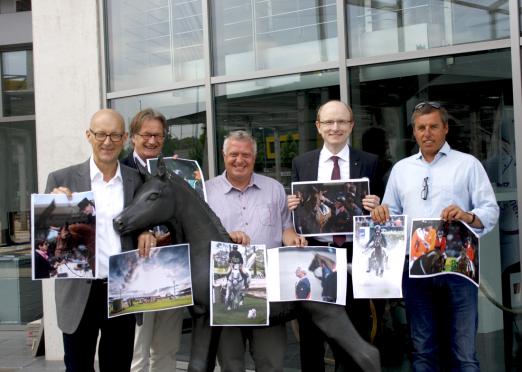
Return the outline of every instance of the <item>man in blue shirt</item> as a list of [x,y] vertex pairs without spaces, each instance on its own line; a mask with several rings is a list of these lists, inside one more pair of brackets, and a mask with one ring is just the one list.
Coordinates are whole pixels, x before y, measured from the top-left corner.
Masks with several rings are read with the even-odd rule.
[[[383,223],[390,218],[390,214],[406,214],[411,218],[441,218],[449,221],[458,220],[467,223],[481,236],[489,232],[497,222],[499,210],[491,184],[481,163],[474,156],[451,149],[446,140],[448,129],[448,112],[437,102],[421,102],[416,106],[412,115],[413,131],[420,152],[400,161],[392,169],[381,206],[376,207],[372,212],[373,221]],[[442,275],[428,278],[405,278],[403,282],[404,293],[413,349],[413,371],[439,371],[441,366],[440,348],[446,347],[451,350],[451,370],[468,371],[479,371],[479,365],[475,348],[475,339],[478,322],[477,299],[478,288],[464,277],[453,275]]]

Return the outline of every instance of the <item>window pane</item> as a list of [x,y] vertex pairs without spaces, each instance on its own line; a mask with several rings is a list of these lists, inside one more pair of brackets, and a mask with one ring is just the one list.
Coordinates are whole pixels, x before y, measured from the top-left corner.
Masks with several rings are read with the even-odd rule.
[[22,12],[31,11],[31,0],[0,0],[0,14],[9,13]]
[[[415,105],[421,101],[440,101],[449,111],[449,131],[447,139],[451,147],[473,155],[482,162],[494,187],[501,209],[499,226],[481,240],[481,283],[485,284],[499,301],[503,299],[502,292],[509,293],[511,279],[517,276],[520,284],[520,262],[518,242],[518,209],[516,201],[516,179],[514,123],[510,54],[509,49],[483,53],[449,56],[378,65],[349,68],[350,90],[356,122],[353,138],[354,146],[379,155],[382,164],[388,171],[395,162],[419,151],[412,136],[410,117]],[[517,324],[504,323],[503,313],[483,298],[479,302],[479,326],[477,342],[481,367],[485,370],[513,370],[507,367],[511,361],[502,358],[512,350],[520,350],[520,341],[513,332]],[[517,275],[510,276],[516,269]]]
[[349,57],[363,57],[446,46],[509,37],[509,14],[507,1],[485,0],[464,1],[436,0],[385,0],[379,1],[357,0],[346,0],[349,40]]
[[3,116],[11,116],[30,115],[34,114],[34,94],[33,71],[32,50],[25,50],[23,51],[5,52],[1,54],[2,58],[1,63],[2,78]]
[[308,0],[216,0],[210,2],[213,22],[214,70],[215,75],[235,74],[267,69],[299,66],[337,59],[336,0],[313,1]]
[[229,131],[243,129],[251,133],[257,140],[258,153],[255,165],[256,172],[275,178],[286,186],[290,186],[291,174],[291,160],[297,155],[318,147],[320,143],[315,126],[316,109],[321,103],[331,99],[339,99],[338,71],[325,71],[309,74],[293,75],[217,85],[215,89],[217,139],[219,172],[225,170],[221,153],[224,137]]
[[201,0],[133,0],[123,1],[108,0],[107,5],[107,19],[109,66],[109,83],[111,91],[162,85],[169,83],[202,78],[204,73],[203,56],[202,10]]
[[35,125],[34,120],[25,122],[0,123],[0,156],[3,160],[0,164],[0,185],[0,245],[12,242],[30,242],[30,229],[28,225],[28,211],[30,211],[30,195],[37,191],[36,166]]
[[[147,108],[152,108],[159,111],[166,117],[168,126],[168,133],[163,146],[163,155],[168,156],[176,154],[181,158],[197,160],[203,170],[206,177],[208,177],[208,160],[206,146],[206,118],[204,88],[191,88],[168,92],[111,100],[111,106],[125,117],[127,131],[134,115],[141,110]],[[129,147],[121,156],[125,156],[133,149]]]

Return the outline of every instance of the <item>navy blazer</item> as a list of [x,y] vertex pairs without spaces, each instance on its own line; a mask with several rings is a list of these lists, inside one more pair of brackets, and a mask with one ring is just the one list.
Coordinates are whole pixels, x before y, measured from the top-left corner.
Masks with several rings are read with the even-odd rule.
[[[370,188],[370,193],[376,195],[382,198],[384,191],[384,186],[379,169],[379,161],[376,155],[349,147],[350,157],[350,178],[354,179],[366,177],[369,178]],[[305,153],[293,159],[292,164],[292,182],[311,181],[317,181],[318,177],[319,158],[321,149],[317,149]]]

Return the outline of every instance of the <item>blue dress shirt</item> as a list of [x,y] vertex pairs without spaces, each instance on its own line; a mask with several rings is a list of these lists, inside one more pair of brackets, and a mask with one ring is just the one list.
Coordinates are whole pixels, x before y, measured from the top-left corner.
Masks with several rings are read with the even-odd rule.
[[[484,235],[495,227],[499,214],[499,208],[490,182],[486,172],[481,163],[474,156],[451,149],[447,141],[435,156],[434,160],[430,163],[425,160],[420,152],[396,163],[391,172],[386,188],[382,203],[389,206],[390,214],[406,214],[410,220],[409,229],[411,228],[411,219],[420,218],[440,218],[442,210],[452,204],[458,205],[462,210],[473,213],[480,219],[484,228],[474,230],[480,235]],[[426,176],[427,178],[427,193],[425,201],[421,196]]]

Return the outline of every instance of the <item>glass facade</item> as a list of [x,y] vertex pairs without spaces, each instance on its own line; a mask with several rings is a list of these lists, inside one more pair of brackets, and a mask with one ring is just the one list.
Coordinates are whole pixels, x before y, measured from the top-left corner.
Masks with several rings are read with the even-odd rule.
[[[516,140],[522,141],[520,129],[522,93],[516,91],[522,78],[516,55],[510,48],[510,39],[520,43],[520,34],[510,35],[509,1],[417,0],[324,0],[320,1],[294,0],[136,1],[119,2],[106,0],[106,18],[108,103],[129,119],[140,109],[150,106],[168,115],[173,146],[164,150],[167,155],[172,151],[201,162],[208,178],[223,172],[221,151],[224,135],[232,129],[244,129],[252,133],[259,144],[255,170],[278,180],[289,188],[292,157],[321,146],[314,124],[317,106],[330,99],[341,99],[354,107],[355,125],[351,138],[351,146],[378,154],[384,168],[389,169],[399,160],[417,151],[410,127],[410,116],[415,104],[424,100],[441,101],[450,113],[448,141],[452,147],[474,155],[482,162],[494,187],[501,211],[498,227],[483,239],[481,281],[493,297],[506,306],[522,306],[518,220],[517,173],[522,172],[516,165]],[[481,294],[479,301],[478,351],[482,369],[490,371],[516,370],[522,353],[520,337],[521,316],[499,311]],[[407,363],[405,341],[388,332],[381,353],[384,366],[396,368]],[[176,38],[186,34],[200,38],[185,45],[191,54],[180,54]],[[400,302],[389,302],[386,313],[400,312]],[[396,315],[388,319],[406,329],[405,320]],[[175,27],[169,23],[174,16],[184,18]],[[183,81],[183,90],[168,86]]]
[[34,114],[34,94],[33,71],[32,50],[21,50],[19,51],[7,51],[1,54],[2,59],[1,63],[3,116],[17,116]]
[[[151,107],[159,111],[165,115],[168,125],[168,133],[163,145],[163,155],[168,156],[176,154],[181,158],[197,160],[204,170],[204,174],[208,174],[208,156],[206,152],[206,111],[204,90],[200,87],[196,87],[168,92],[137,96],[113,100],[111,106],[123,115],[128,129],[133,116],[140,110]],[[129,147],[126,151],[132,151]]]
[[[320,71],[315,73],[301,74],[215,85],[215,100],[217,147],[221,150],[226,133],[234,130],[243,129],[253,134],[258,143],[258,151],[255,167],[255,171],[277,179],[289,188],[291,180],[291,163],[293,158],[300,153],[316,148],[319,144],[315,123],[316,109],[324,100],[339,99],[338,71]],[[222,157],[218,156],[219,172],[225,171]]]
[[338,59],[337,46],[337,37],[336,4],[335,0],[314,1],[310,0],[217,0],[210,2],[212,23],[214,28],[213,37],[213,62],[215,75],[236,74],[266,69],[299,66]]
[[[3,160],[0,166],[0,172],[3,176],[0,180],[0,245],[6,245],[10,243],[24,243],[29,242],[30,236],[29,220],[30,202],[30,194],[37,191],[36,166],[36,140],[35,136],[33,70],[32,51],[25,49],[0,52],[1,89],[0,96],[0,155]],[[4,254],[0,249],[0,255]]]
[[6,14],[20,12],[31,11],[31,0],[0,0],[0,14]]
[[107,26],[108,52],[111,62],[109,70],[109,85],[111,90],[121,90],[162,85],[169,83],[202,78],[204,69],[203,60],[203,46],[202,9],[201,0],[130,0],[125,2],[119,1],[107,1]]
[[411,51],[488,40],[492,40],[509,37],[509,20],[508,1],[483,0],[479,1],[423,0],[386,0],[382,1],[362,0],[347,0],[348,44],[350,57],[362,57]]
[[[349,73],[351,103],[355,114],[357,129],[352,137],[353,145],[369,152],[378,153],[387,169],[397,161],[419,151],[412,135],[410,116],[416,103],[427,100],[439,101],[447,108],[450,115],[450,129],[447,139],[452,147],[473,155],[483,162],[492,183],[500,190],[512,190],[516,188],[516,179],[513,104],[510,55],[506,49],[484,53],[456,55],[350,68]],[[374,141],[379,137],[383,142]]]

